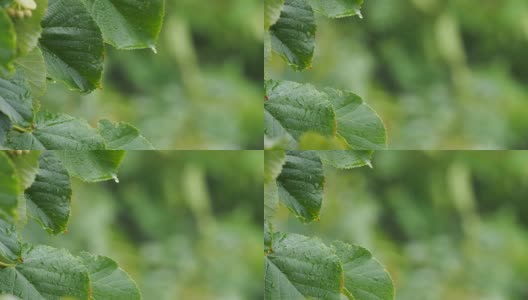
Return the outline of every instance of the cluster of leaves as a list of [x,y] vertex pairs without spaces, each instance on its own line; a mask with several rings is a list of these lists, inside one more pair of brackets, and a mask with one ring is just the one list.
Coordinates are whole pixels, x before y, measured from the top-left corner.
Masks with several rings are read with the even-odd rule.
[[318,220],[323,199],[324,183],[323,163],[340,168],[353,168],[370,164],[371,151],[285,151],[265,151],[264,210],[265,299],[301,299],[306,298],[329,299],[340,299],[343,295],[350,299],[362,300],[377,299],[394,299],[394,290],[392,280],[383,267],[374,259],[369,251],[363,248],[340,241],[335,241],[329,246],[319,239],[290,233],[274,232],[272,219],[280,202],[284,205],[298,218],[303,222]]
[[65,250],[42,245],[33,245],[23,242],[17,233],[25,224],[28,217],[34,219],[51,234],[59,234],[66,230],[70,212],[71,191],[70,176],[74,176],[88,182],[93,182],[111,179],[117,180],[116,172],[124,156],[124,151],[15,151],[0,151],[0,294],[10,294],[23,299],[56,299],[64,297],[73,297],[77,299],[140,299],[140,294],[133,280],[109,258],[84,252],[78,256],[74,256]]
[[[265,80],[265,128],[264,128],[266,148],[279,147],[289,149],[331,150],[340,149],[369,150],[383,149],[386,145],[386,134],[384,124],[376,113],[360,97],[349,91],[342,91],[329,88],[318,89],[311,85],[286,81]],[[360,10],[363,0],[326,0],[265,0],[265,61],[269,59],[273,50],[277,53],[295,70],[299,71],[311,68],[314,53],[316,25],[314,11],[330,18],[339,18],[360,15]]]
[[86,94],[101,86],[105,42],[119,49],[153,48],[161,28],[164,11],[164,0],[115,2],[111,1],[74,0],[1,0],[0,5],[0,98],[0,146],[6,148],[32,150],[92,150],[115,149],[153,149],[133,126],[123,123],[116,124],[103,120],[97,129],[91,127],[86,121],[63,114],[42,111],[36,98],[43,95],[48,80],[63,82],[68,88]]

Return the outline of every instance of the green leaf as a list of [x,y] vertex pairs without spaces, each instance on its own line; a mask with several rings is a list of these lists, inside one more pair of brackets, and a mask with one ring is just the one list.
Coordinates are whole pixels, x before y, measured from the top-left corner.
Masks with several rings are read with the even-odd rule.
[[272,218],[275,214],[278,207],[279,202],[278,187],[276,182],[272,181],[264,184],[264,220],[266,221]]
[[386,145],[386,131],[383,123],[377,114],[367,105],[363,101],[360,97],[350,92],[327,88],[323,90],[327,95],[335,110],[337,119],[337,132],[348,144],[352,149],[361,150],[376,150],[385,149]]
[[284,136],[288,138],[291,148],[296,147],[297,141],[304,133],[311,131],[326,136],[335,136],[336,130],[336,123],[335,114],[332,105],[328,100],[328,96],[324,93],[318,91],[311,85],[307,84],[303,84],[287,81],[277,81],[269,80],[265,82],[265,89],[267,101],[264,102],[265,112],[265,134],[272,138],[276,138]]
[[348,146],[344,140],[338,136],[326,137],[314,132],[306,132],[299,138],[298,147],[299,150],[312,150],[316,149],[321,150],[344,150],[348,149]]
[[332,243],[332,247],[339,258],[343,267],[344,273],[344,278],[345,294],[351,294],[353,299],[370,300],[390,300],[394,299],[394,289],[392,280],[387,272],[381,264],[373,258],[370,252],[362,247],[350,245],[339,241]]
[[15,167],[9,158],[4,152],[0,152],[0,218],[4,216],[14,217],[17,205],[17,197],[21,192],[19,179],[17,175]]
[[155,46],[162,24],[164,13],[164,0],[83,0],[93,18],[100,28],[105,41],[119,49],[129,49],[150,48],[154,50]]
[[11,20],[7,13],[4,9],[0,8],[0,29],[1,27],[0,36],[0,76],[3,76],[3,74],[12,70],[12,62],[16,55],[16,34],[15,29]]
[[104,300],[108,299],[117,300],[137,300],[141,299],[139,291],[134,281],[111,259],[103,256],[97,256],[84,252],[79,255],[88,271],[91,284],[91,295],[94,300]]
[[361,12],[360,10],[364,0],[308,0],[312,6],[314,10],[328,17],[333,18],[339,18],[352,16],[357,15],[361,16]]
[[10,156],[12,161],[14,165],[19,178],[22,190],[24,190],[31,186],[34,181],[38,171],[39,167],[39,157],[41,153],[40,151],[32,151],[28,153],[17,153],[15,150]]
[[74,257],[66,251],[38,245],[40,246],[28,247],[23,254],[23,261],[15,266],[0,269],[0,292],[5,293],[10,293],[22,299],[39,300],[56,299],[68,297],[79,299],[88,299],[90,286],[88,275],[80,259]]
[[265,300],[272,300],[317,299],[339,300],[342,283],[343,271],[338,257],[333,253],[332,249],[326,246],[320,240],[295,234],[274,233],[273,238],[272,249],[265,257]]
[[0,218],[0,268],[8,266],[13,266],[21,260],[22,254],[22,248],[17,235],[15,226],[6,222]]
[[49,76],[55,80],[63,82],[70,88],[84,93],[88,93],[99,87],[103,68],[103,41],[101,33],[97,25],[93,20],[81,0],[49,0],[48,10],[41,23],[43,28],[40,45],[47,67]]
[[0,112],[0,149],[3,149],[6,142],[7,136],[8,133],[11,127],[11,123],[8,117],[4,115],[4,114]]
[[354,168],[361,167],[366,165],[371,166],[371,158],[374,151],[368,151],[350,150],[344,151],[330,150],[325,151],[317,151],[317,152],[323,163],[328,164],[340,169],[349,169]]
[[18,18],[14,18],[13,21],[17,37],[17,53],[19,57],[25,55],[31,51],[37,46],[39,38],[40,38],[42,29],[41,26],[41,22],[45,14],[46,10],[48,6],[48,0],[40,0],[35,2],[37,2],[37,6],[35,10],[32,10],[32,14],[31,17]]
[[40,223],[49,233],[56,234],[64,232],[66,229],[70,214],[70,207],[72,190],[71,189],[69,175],[59,159],[54,155],[52,151],[44,151],[40,157],[38,173],[31,187],[25,192],[26,202],[28,213]]
[[140,134],[139,130],[133,126],[126,123],[113,123],[107,120],[101,120],[99,123],[99,132],[106,141],[107,149],[116,150],[154,150],[154,148],[150,142]]
[[264,24],[264,28],[267,29],[272,25],[276,23],[276,22],[279,18],[285,1],[283,0],[265,0],[264,5],[265,5],[265,9],[264,13],[265,15]]
[[18,70],[22,72],[28,83],[33,97],[38,97],[43,95],[46,89],[46,76],[47,74],[46,67],[42,53],[40,49],[37,47],[30,52],[28,54],[18,58],[15,60],[15,64]]
[[0,111],[10,119],[14,123],[20,124],[23,126],[28,126],[33,120],[33,105],[29,85],[26,81],[23,72],[17,71],[15,75],[10,79],[4,79],[0,78]]
[[86,121],[62,114],[56,114],[45,112],[39,112],[36,116],[33,126],[27,129],[15,130],[10,131],[7,138],[7,146],[15,149],[32,150],[86,150],[105,149],[104,140],[95,129],[91,127]]
[[315,151],[287,151],[286,160],[281,173],[277,179],[277,182],[280,201],[286,206],[299,218],[304,222],[308,222],[318,219],[323,197],[324,177],[322,162]]
[[264,182],[266,183],[274,181],[281,172],[282,166],[285,162],[286,156],[285,152],[281,150],[269,150],[264,152]]
[[117,171],[125,155],[125,151],[109,150],[104,151],[54,151],[54,153],[61,161],[70,174],[86,182],[98,182],[112,179],[117,182]]
[[311,67],[315,45],[315,35],[316,27],[314,15],[312,8],[305,0],[285,0],[283,9],[277,22],[270,28],[272,47],[290,66],[296,70],[302,70]]

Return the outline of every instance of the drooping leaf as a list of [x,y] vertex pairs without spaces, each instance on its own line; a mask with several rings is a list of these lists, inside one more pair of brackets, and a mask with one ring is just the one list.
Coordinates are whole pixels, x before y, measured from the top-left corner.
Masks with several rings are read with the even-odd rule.
[[264,28],[267,29],[272,25],[276,23],[276,22],[279,18],[284,4],[284,0],[265,0],[264,5],[265,5],[265,9],[264,14],[265,14],[264,23]]
[[23,126],[28,126],[33,120],[33,105],[31,97],[31,91],[22,71],[17,71],[13,77],[9,79],[0,78],[0,111],[10,119],[13,123],[20,124]]
[[314,15],[312,8],[305,0],[285,0],[283,8],[279,18],[274,25],[270,27],[271,39],[272,47],[290,66],[296,70],[302,70],[311,66],[315,47],[315,35],[316,27]]
[[37,47],[32,50],[32,51],[25,55],[16,59],[15,64],[18,70],[22,72],[28,83],[33,97],[38,97],[45,93],[46,87],[46,76],[47,74],[46,67],[42,53],[40,49]]
[[90,288],[88,275],[80,259],[74,257],[66,251],[40,245],[27,248],[22,255],[23,259],[17,265],[4,268],[0,268],[0,293],[10,293],[24,300],[43,300],[64,298],[89,299]]
[[370,166],[371,164],[371,158],[374,151],[352,150],[341,151],[335,150],[328,150],[324,151],[317,151],[317,152],[323,163],[328,164],[340,169],[348,169],[360,167],[367,165]]
[[294,234],[274,233],[273,238],[272,249],[265,257],[265,300],[272,300],[318,299],[339,300],[342,285],[343,271],[339,259],[332,251],[332,249],[326,246],[320,241],[316,239]]
[[335,114],[332,105],[328,100],[328,96],[324,93],[318,91],[311,85],[285,81],[277,81],[269,80],[265,82],[265,88],[267,100],[264,104],[265,110],[265,134],[272,138],[287,137],[290,143],[290,149],[295,147],[299,138],[306,132],[315,132],[325,136],[335,136],[336,130],[336,123]]
[[36,116],[33,126],[22,131],[16,130],[11,130],[8,135],[7,142],[7,146],[15,149],[28,150],[80,150],[105,149],[104,140],[95,129],[90,126],[86,121],[62,114],[55,114],[47,112],[39,112]]
[[17,175],[15,167],[9,158],[4,152],[0,152],[0,217],[5,216],[10,217],[14,217],[17,205],[17,197],[21,192],[19,179]]
[[151,0],[147,1],[141,0],[83,0],[87,7],[91,15],[100,28],[105,42],[110,44],[119,49],[133,49],[148,48],[155,49],[155,45],[160,31],[164,14],[164,0]]
[[95,182],[113,179],[117,182],[117,171],[125,155],[125,151],[117,150],[107,150],[105,151],[54,151],[54,153],[60,160],[71,175],[87,182]]
[[45,14],[48,4],[48,0],[40,0],[36,1],[37,5],[36,9],[32,10],[32,14],[30,17],[18,18],[13,18],[13,23],[16,31],[17,53],[19,57],[25,55],[31,51],[37,46],[42,30],[41,25],[41,21]]
[[47,231],[55,235],[66,230],[70,214],[70,205],[72,192],[68,173],[58,158],[54,155],[52,151],[44,151],[39,159],[39,167],[37,175],[31,187],[25,191],[26,204],[29,215],[36,219]]
[[137,300],[141,299],[139,291],[135,283],[126,272],[121,269],[113,260],[107,257],[94,255],[84,252],[80,256],[84,265],[87,269],[91,284],[91,295],[94,300],[104,300],[108,299],[117,300]]
[[0,8],[0,67],[0,76],[12,70],[12,62],[16,56],[16,33],[12,22],[8,14],[4,9]]
[[374,259],[369,251],[361,247],[347,244],[340,241],[337,241],[332,244],[332,247],[339,258],[343,267],[344,275],[344,279],[345,293],[353,295],[353,299],[370,300],[390,300],[394,299],[394,289],[392,280],[387,272],[384,268],[378,261]]
[[352,16],[357,15],[362,15],[360,10],[364,0],[308,0],[312,6],[314,10],[328,17],[333,18],[339,18]]
[[34,181],[38,171],[39,165],[39,157],[41,153],[40,151],[32,151],[28,153],[17,153],[14,151],[10,156],[13,163],[15,167],[21,186],[22,190],[24,190],[31,186]]
[[308,222],[318,219],[323,197],[324,177],[322,162],[316,152],[312,151],[288,151],[286,157],[286,161],[277,180],[279,196],[279,200],[286,206],[300,219],[304,222]]
[[103,65],[103,41],[101,33],[97,25],[92,18],[81,0],[50,0],[47,12],[41,23],[43,28],[40,45],[47,67],[48,75],[55,80],[63,82],[70,88],[88,93],[99,87]]
[[327,95],[335,110],[337,121],[337,133],[347,142],[351,149],[362,150],[379,150],[386,148],[386,133],[384,124],[376,113],[367,105],[363,101],[359,96],[347,91],[343,91],[327,88],[323,90]]
[[138,129],[131,125],[126,123],[113,123],[108,120],[101,120],[99,123],[99,132],[105,140],[108,149],[115,150],[154,150],[154,148],[150,142],[144,137],[140,133]]

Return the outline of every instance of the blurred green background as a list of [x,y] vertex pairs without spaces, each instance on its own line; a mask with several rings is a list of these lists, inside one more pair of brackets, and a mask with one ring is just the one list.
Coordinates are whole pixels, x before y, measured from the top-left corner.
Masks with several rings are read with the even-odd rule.
[[376,258],[384,264],[394,279],[397,299],[408,300],[519,300],[528,299],[528,208],[528,153],[520,151],[505,152],[491,151],[444,151],[432,152],[410,151],[381,151],[376,153],[373,159],[374,169],[364,168],[349,170],[326,169],[325,197],[320,221],[305,226],[289,214],[285,208],[281,208],[276,230],[319,236],[328,242],[337,239],[361,245],[371,250]]
[[111,182],[89,184],[74,180],[71,218],[67,233],[53,238],[31,220],[23,233],[24,240],[68,249],[74,253],[85,251],[108,256],[116,260],[137,282],[145,299],[169,300],[178,299],[263,299],[262,277],[264,273],[261,254],[263,211],[263,151],[129,151],[118,174],[119,183]]
[[195,0],[166,0],[166,16],[155,54],[150,50],[118,51],[107,45],[106,50],[103,89],[86,96],[69,91],[62,84],[49,84],[47,93],[42,100],[43,107],[52,111],[62,112],[87,119],[94,126],[100,118],[131,123],[140,129],[143,134],[158,149],[263,149],[262,75],[263,71],[262,53],[263,45],[263,3],[259,0],[229,0],[217,1]]
[[356,17],[334,20],[318,17],[316,53],[312,70],[294,73],[276,54],[266,70],[270,78],[313,83],[318,87],[329,86],[353,91],[361,96],[380,114],[388,129],[389,149],[528,149],[528,0],[365,0],[362,19]]

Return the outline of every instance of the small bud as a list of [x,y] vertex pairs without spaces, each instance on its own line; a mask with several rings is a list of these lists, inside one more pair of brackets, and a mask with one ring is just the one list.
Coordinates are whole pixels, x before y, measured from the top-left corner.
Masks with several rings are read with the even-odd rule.
[[24,12],[20,10],[19,10],[17,11],[16,12],[16,17],[20,19],[24,18]]
[[10,7],[11,8],[7,8],[7,10],[6,10],[9,15],[11,16],[15,16],[16,12],[16,10],[14,8]]
[[28,9],[27,8],[24,12],[25,17],[29,17],[28,18],[32,16],[32,11]]

